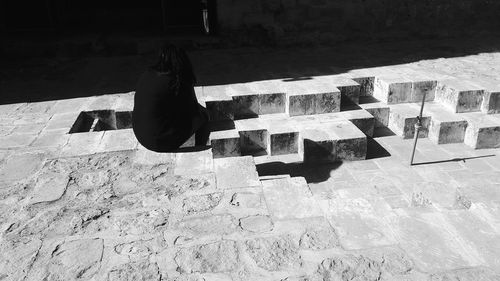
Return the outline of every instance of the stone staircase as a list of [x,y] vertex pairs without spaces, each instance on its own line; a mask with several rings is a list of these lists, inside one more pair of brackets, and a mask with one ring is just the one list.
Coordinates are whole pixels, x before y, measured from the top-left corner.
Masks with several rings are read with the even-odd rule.
[[500,85],[483,86],[438,75],[439,80],[432,79],[433,75],[424,75],[415,71],[405,70],[403,74],[384,69],[383,73],[356,71],[348,74],[321,76],[309,78],[259,81],[246,83],[200,87],[196,88],[198,99],[206,104],[212,118],[211,124],[212,132],[210,140],[215,158],[249,155],[259,158],[270,158],[287,155],[299,161],[310,162],[329,162],[341,160],[363,160],[366,156],[368,138],[377,137],[380,128],[385,128],[404,138],[413,138],[422,97],[426,92],[426,103],[423,116],[423,127],[418,137],[428,138],[438,144],[465,142],[474,149],[500,147]]

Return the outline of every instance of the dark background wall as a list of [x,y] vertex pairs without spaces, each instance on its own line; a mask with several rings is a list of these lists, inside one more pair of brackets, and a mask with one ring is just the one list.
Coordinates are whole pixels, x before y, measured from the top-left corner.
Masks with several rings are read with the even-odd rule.
[[274,41],[279,44],[307,42],[337,42],[341,41],[371,38],[434,37],[460,36],[469,33],[500,30],[500,1],[496,0],[218,0],[218,20],[222,31],[244,41],[248,34],[261,37],[263,41]]

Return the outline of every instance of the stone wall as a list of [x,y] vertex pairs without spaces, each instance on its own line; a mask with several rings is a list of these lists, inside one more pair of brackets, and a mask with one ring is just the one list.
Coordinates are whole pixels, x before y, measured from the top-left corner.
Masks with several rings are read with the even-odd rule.
[[485,31],[494,31],[500,29],[500,18],[497,14],[500,10],[500,1],[490,0],[217,0],[219,26],[221,33],[249,42],[258,40],[281,44],[304,42],[336,42],[354,39],[377,38],[426,37],[445,37]]

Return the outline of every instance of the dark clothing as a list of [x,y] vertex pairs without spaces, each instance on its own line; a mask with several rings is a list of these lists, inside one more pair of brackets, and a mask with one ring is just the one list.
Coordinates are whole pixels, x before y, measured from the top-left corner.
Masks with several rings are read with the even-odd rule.
[[181,81],[179,93],[176,96],[176,80],[174,76],[167,73],[160,73],[152,69],[148,69],[139,80],[134,97],[133,124],[133,130],[139,142],[148,149],[159,152],[169,152],[178,148],[196,132],[201,125],[205,124],[208,120],[208,115],[203,107],[199,105],[196,97],[192,83]]

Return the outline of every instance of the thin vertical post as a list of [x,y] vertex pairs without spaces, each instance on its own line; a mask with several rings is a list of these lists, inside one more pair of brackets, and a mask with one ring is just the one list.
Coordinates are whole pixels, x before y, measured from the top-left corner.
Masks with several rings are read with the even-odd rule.
[[417,116],[417,124],[416,122],[415,127],[414,140],[413,147],[409,164],[411,166],[413,165],[414,157],[420,130],[422,126],[422,118],[423,112],[426,96],[426,92],[424,92],[421,105],[419,116]]

